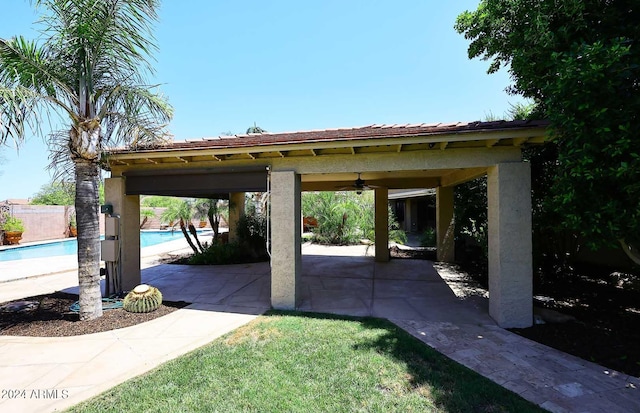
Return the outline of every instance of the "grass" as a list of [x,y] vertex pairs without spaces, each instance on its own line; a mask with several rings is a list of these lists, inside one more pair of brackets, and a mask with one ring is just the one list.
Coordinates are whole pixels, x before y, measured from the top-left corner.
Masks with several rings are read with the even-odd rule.
[[361,319],[324,315],[274,311],[214,341],[206,346],[170,362],[144,375],[126,382],[69,410],[73,412],[120,412],[124,411],[147,412],[236,412],[240,411],[263,412],[391,412],[540,412],[544,411],[509,391],[445,357],[387,321],[370,318]]

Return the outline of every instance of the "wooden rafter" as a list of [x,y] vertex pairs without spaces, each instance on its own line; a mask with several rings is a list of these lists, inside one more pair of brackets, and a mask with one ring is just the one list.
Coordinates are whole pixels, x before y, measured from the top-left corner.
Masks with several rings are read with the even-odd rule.
[[513,141],[513,145],[517,147],[521,146],[529,140],[529,138],[514,138]]
[[492,139],[485,141],[486,147],[489,148],[490,148],[496,145],[499,141],[499,139]]

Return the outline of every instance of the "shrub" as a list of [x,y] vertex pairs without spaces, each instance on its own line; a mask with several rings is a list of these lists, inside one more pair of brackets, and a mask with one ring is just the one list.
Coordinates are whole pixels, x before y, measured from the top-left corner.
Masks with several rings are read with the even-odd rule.
[[421,234],[420,241],[420,245],[424,247],[435,247],[437,242],[436,237],[436,233],[434,229],[432,228],[428,228]]
[[[375,240],[375,215],[373,193],[366,190],[363,194],[359,195],[353,192],[327,192],[305,193],[302,200],[303,215],[317,219],[318,225],[313,231],[313,241],[322,244],[345,245],[360,243],[362,239]],[[391,208],[389,208],[389,240],[401,243],[406,243],[406,234],[399,227]]]
[[267,225],[267,218],[263,215],[249,215],[241,217],[239,221],[237,227],[238,242],[229,244],[217,243],[204,247],[203,252],[194,254],[187,262],[194,265],[212,265],[235,264],[265,261],[269,259],[268,251],[266,247]]
[[195,254],[187,260],[188,264],[197,265],[212,265],[235,264],[249,262],[243,254],[242,250],[238,244],[235,243],[231,244],[213,244],[205,247],[202,253]]
[[7,232],[24,232],[25,228],[22,220],[18,218],[11,216],[6,216],[2,225],[1,229]]

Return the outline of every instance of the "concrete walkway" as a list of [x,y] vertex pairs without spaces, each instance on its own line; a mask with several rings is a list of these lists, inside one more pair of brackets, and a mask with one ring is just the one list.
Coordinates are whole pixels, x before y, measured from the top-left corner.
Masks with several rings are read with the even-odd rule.
[[[615,372],[536,343],[497,327],[487,314],[487,300],[481,295],[471,295],[460,276],[444,265],[414,260],[393,260],[388,263],[375,263],[364,247],[323,247],[304,245],[303,253],[302,300],[299,310],[362,316],[385,317],[438,351],[553,412],[640,412],[640,380]],[[166,300],[188,300],[192,305],[150,322],[114,331],[69,338],[32,338],[0,336],[0,389],[18,391],[11,400],[6,393],[0,400],[0,411],[41,412],[65,408],[202,345],[248,322],[269,308],[270,277],[268,263],[207,267],[166,265],[150,266],[143,271],[143,280],[161,289]],[[0,283],[0,301],[67,288],[72,291],[77,284],[75,271]]]

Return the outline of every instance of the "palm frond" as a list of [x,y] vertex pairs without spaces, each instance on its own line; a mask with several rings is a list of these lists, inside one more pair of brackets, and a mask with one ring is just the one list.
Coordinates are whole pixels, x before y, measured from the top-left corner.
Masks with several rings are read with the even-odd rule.
[[166,125],[172,117],[173,110],[163,95],[151,92],[146,86],[119,86],[106,96],[102,105],[102,110],[99,116],[103,116],[106,128],[103,138],[106,145],[116,145],[123,144],[135,147],[164,144],[170,138],[166,131]]
[[25,127],[28,127],[35,131],[39,130],[40,124],[40,113],[41,101],[38,94],[30,90],[21,87],[13,88],[0,87],[0,144],[4,143],[11,138],[17,145],[24,140],[25,134]]
[[38,44],[20,37],[0,42],[0,143],[8,139],[23,140],[26,124],[41,133],[41,118],[64,112],[70,121],[68,130],[52,132],[49,136],[52,151],[51,160],[66,170],[71,139],[70,130],[81,131],[87,125],[98,124],[101,130],[93,147],[98,152],[88,155],[93,159],[100,159],[103,145],[127,144],[136,147],[161,144],[170,139],[165,128],[172,116],[172,109],[164,96],[154,93],[154,87],[145,86],[144,74],[154,72],[149,61],[152,52],[157,49],[151,30],[158,17],[156,12],[160,0],[33,0],[35,5],[46,10],[39,23],[43,26],[44,43]]
[[8,40],[0,39],[0,83],[5,87],[20,87],[31,90],[43,99],[47,100],[52,104],[67,112],[70,116],[74,116],[73,106],[77,103],[76,97],[72,89],[65,83],[65,79],[59,77],[59,73],[52,65],[55,60],[53,52],[45,47],[38,46],[35,42],[27,40],[22,37],[15,37]]

